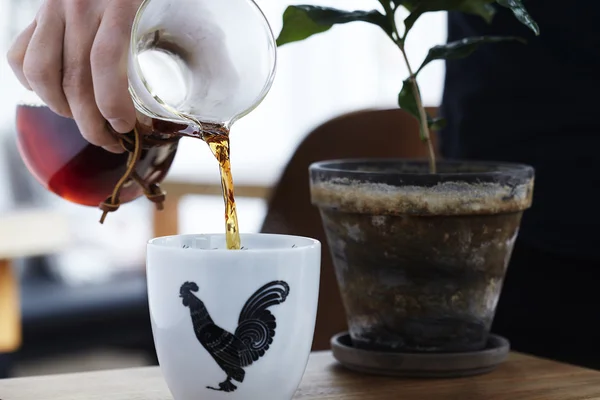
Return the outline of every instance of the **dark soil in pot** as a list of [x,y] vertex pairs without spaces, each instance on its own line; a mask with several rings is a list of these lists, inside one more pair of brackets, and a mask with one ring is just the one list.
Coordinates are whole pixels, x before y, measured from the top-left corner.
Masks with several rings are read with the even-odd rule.
[[373,159],[330,161],[313,164],[310,168],[312,203],[319,207],[347,316],[351,338],[357,348],[385,351],[420,352],[455,352],[479,350],[485,346],[508,264],[517,235],[523,211],[531,205],[534,176],[532,167],[510,164],[439,162],[437,174],[428,174],[428,162]]

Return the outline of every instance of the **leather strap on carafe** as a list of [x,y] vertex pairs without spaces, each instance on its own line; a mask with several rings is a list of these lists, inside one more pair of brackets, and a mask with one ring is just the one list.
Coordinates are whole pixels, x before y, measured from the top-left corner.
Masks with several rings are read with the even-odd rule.
[[146,184],[136,171],[132,171],[131,177],[143,188],[145,196],[152,202],[155,203],[157,209],[162,211],[164,207],[163,204],[166,198],[166,193],[160,189],[159,185],[155,183],[151,184]]
[[123,186],[131,180],[133,180],[143,188],[145,196],[156,205],[157,210],[162,210],[166,195],[156,183],[149,184],[143,180],[136,171],[136,168],[141,156],[144,140],[136,127],[130,134],[120,134],[114,131],[111,126],[107,124],[109,130],[118,138],[121,145],[124,150],[129,153],[126,172],[124,174],[114,187],[113,192],[99,207],[103,212],[99,223],[103,223],[108,213],[116,211],[120,206],[119,196]]

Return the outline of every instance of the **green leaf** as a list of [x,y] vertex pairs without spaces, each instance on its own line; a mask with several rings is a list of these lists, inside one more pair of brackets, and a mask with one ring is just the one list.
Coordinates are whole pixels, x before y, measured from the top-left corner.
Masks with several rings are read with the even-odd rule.
[[495,0],[406,0],[401,3],[411,14],[404,20],[405,28],[405,35],[412,28],[419,17],[426,12],[445,11],[458,11],[481,16],[488,24],[492,19],[495,13],[495,9],[491,4]]
[[421,140],[425,141],[426,139],[421,123],[421,119],[418,106],[413,83],[411,82],[410,78],[403,81],[403,85],[398,97],[398,103],[400,108],[408,112],[416,118],[419,123],[420,136]]
[[486,43],[495,43],[509,41],[519,41],[523,43],[526,42],[522,38],[508,36],[504,37],[500,36],[481,36],[479,37],[471,37],[452,42],[442,45],[435,46],[430,49],[426,57],[416,73],[417,74],[429,63],[435,60],[447,60],[464,58],[476,51],[479,46]]
[[403,81],[403,85],[398,98],[398,104],[400,108],[408,112],[414,116],[420,121],[420,114],[418,109],[417,102],[414,90],[414,86],[409,78]]
[[428,123],[430,130],[434,131],[438,131],[442,129],[446,126],[446,121],[445,119],[440,117],[432,118],[428,116]]
[[377,10],[367,11],[345,11],[332,8],[307,5],[288,6],[283,15],[283,27],[276,42],[278,46],[297,41],[303,40],[313,35],[327,31],[335,24],[341,24],[358,21],[367,22],[380,26],[387,33],[392,33],[387,18]]
[[[408,112],[416,118],[419,123],[420,136],[421,140],[425,141],[425,135],[421,123],[421,119],[418,107],[413,84],[412,84],[410,78],[403,81],[403,86],[398,97],[398,103],[400,108]],[[433,118],[428,114],[426,114],[430,130],[438,130],[443,128],[446,124],[446,119],[437,117]]]
[[537,37],[541,33],[537,24],[529,14],[525,8],[521,0],[496,0],[496,3],[502,6],[510,9],[518,20],[534,32]]

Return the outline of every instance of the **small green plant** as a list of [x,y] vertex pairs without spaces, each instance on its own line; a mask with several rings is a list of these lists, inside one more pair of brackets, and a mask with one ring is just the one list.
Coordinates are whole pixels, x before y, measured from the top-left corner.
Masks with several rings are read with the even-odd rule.
[[[516,41],[525,42],[520,38],[509,36],[488,36],[470,37],[442,45],[432,47],[419,67],[415,71],[409,62],[405,49],[407,37],[418,18],[427,12],[444,11],[458,11],[480,16],[489,23],[492,19],[496,11],[495,5],[510,9],[518,20],[539,36],[539,28],[525,8],[521,0],[378,0],[383,10],[359,11],[346,11],[333,8],[305,5],[288,6],[283,15],[283,27],[277,39],[277,46],[303,40],[313,35],[327,31],[334,25],[360,21],[370,23],[380,27],[399,49],[407,66],[409,75],[404,81],[398,97],[398,106],[410,113],[419,121],[421,139],[428,147],[430,173],[436,173],[435,153],[430,138],[430,130],[438,129],[444,126],[445,121],[440,118],[433,118],[428,115],[423,104],[417,81],[418,74],[432,61],[456,59],[466,57],[471,54],[482,44],[506,41]],[[396,11],[401,7],[405,8],[409,13],[405,19],[403,33],[397,28]]]

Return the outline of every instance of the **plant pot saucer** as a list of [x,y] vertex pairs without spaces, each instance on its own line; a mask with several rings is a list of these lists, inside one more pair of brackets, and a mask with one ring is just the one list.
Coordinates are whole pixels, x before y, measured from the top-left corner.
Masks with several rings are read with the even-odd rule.
[[372,351],[354,348],[348,332],[342,332],[332,337],[331,344],[334,358],[348,369],[363,373],[400,377],[423,378],[451,378],[471,376],[490,372],[507,359],[510,348],[509,341],[501,336],[490,334],[486,348],[479,351],[456,353],[405,353]]

